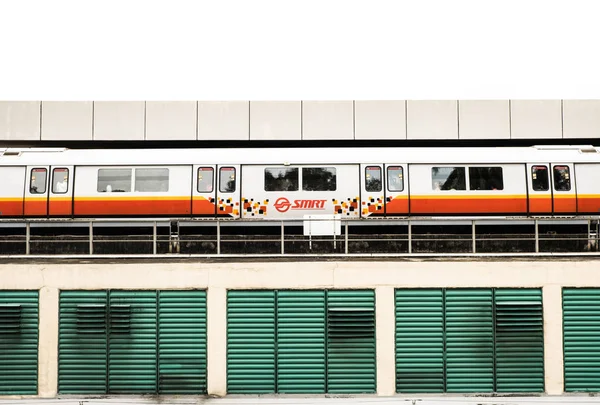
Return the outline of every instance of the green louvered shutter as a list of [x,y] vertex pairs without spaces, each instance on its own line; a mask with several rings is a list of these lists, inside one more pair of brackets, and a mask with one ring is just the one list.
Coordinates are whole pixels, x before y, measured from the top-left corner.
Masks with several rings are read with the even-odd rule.
[[107,291],[60,291],[58,378],[58,392],[62,394],[107,394],[107,328],[106,321]]
[[227,306],[227,326],[228,330],[227,355],[227,391],[231,394],[245,394],[274,393],[276,389],[275,377],[276,371],[276,358],[275,291],[233,291],[228,291]]
[[375,296],[373,290],[329,290],[327,294],[327,393],[374,393],[376,389],[376,355],[375,332]]
[[135,291],[113,290],[110,293],[108,311],[109,340],[108,345],[108,393],[113,394],[134,394],[157,393],[157,291]]
[[445,388],[444,363],[444,306],[443,291],[439,289],[397,289],[395,294],[396,322],[396,391],[402,393],[443,393]]
[[325,393],[326,388],[325,351],[325,291],[279,291],[277,297],[277,393]]
[[496,366],[496,392],[544,392],[544,358],[543,333],[542,293],[540,289],[495,289],[495,344]]
[[594,288],[563,288],[563,302],[564,364],[565,392],[600,392],[600,289]]
[[37,395],[38,359],[38,291],[0,291],[0,395]]
[[445,302],[446,308],[446,360],[447,392],[493,392],[494,386],[494,369],[493,302],[491,289],[448,289]]
[[158,348],[159,394],[205,394],[207,389],[207,368],[206,291],[159,291],[158,318]]

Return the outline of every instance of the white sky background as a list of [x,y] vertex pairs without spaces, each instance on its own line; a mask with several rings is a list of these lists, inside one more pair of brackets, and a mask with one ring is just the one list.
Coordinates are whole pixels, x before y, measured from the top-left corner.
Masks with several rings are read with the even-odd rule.
[[452,99],[600,99],[600,3],[595,0],[534,1],[520,0],[433,0],[397,1],[312,0],[166,1],[4,0],[0,4],[0,100],[237,100]]

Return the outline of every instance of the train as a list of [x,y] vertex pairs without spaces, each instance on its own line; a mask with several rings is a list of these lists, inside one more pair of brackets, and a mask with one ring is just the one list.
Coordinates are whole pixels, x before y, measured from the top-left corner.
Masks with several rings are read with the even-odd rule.
[[432,216],[509,216],[530,217],[600,215],[600,147],[588,145],[543,145],[523,147],[379,147],[307,148],[70,149],[66,148],[0,148],[0,218],[63,218],[140,217],[256,219],[270,220],[297,219],[315,215],[333,215],[345,219],[359,220]]

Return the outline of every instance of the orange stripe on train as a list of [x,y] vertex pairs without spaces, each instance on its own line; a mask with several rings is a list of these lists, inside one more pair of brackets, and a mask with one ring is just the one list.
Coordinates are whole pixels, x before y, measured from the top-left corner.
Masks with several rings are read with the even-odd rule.
[[524,196],[518,197],[514,196],[501,198],[494,196],[479,196],[476,198],[472,198],[465,196],[446,196],[442,199],[435,196],[416,196],[411,199],[410,208],[412,214],[445,213],[459,214],[462,213],[527,213],[527,198]]
[[87,198],[83,199],[76,198],[74,205],[74,215],[79,216],[104,215],[190,215],[191,201],[189,197],[186,199],[176,197],[172,199],[161,198],[159,199],[129,199],[125,198],[93,200]]
[[0,199],[0,216],[23,216],[23,199]]

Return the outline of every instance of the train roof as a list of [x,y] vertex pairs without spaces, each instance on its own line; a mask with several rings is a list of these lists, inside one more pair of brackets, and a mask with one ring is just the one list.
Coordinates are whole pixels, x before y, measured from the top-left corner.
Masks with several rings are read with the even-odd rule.
[[396,163],[425,163],[448,164],[493,163],[543,163],[600,162],[600,148],[589,145],[567,146],[497,147],[432,147],[428,148],[376,147],[361,148],[353,147],[331,148],[279,148],[159,149],[78,149],[56,148],[0,148],[0,166],[25,165],[66,165],[83,166],[106,165],[166,165],[197,164],[260,164],[269,165],[304,164]]

